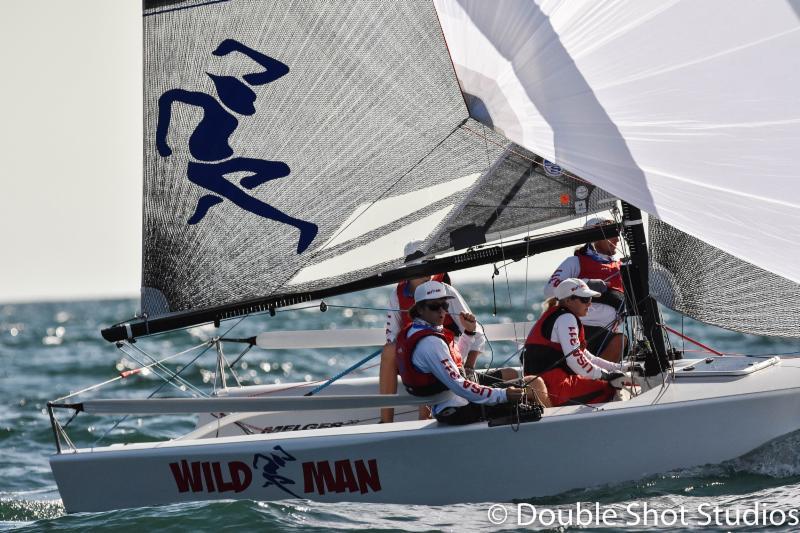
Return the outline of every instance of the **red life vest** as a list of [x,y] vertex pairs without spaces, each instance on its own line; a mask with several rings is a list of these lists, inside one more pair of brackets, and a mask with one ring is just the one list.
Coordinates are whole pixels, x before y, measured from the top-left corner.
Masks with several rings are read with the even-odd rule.
[[[555,321],[563,314],[573,314],[564,307],[556,306],[545,311],[533,327],[526,340],[525,349],[522,354],[521,358],[525,375],[539,374],[554,368],[561,368],[570,374],[575,374],[568,366],[560,342],[550,341]],[[586,349],[586,343],[583,325],[578,317],[574,315],[578,325],[578,337],[581,349]]]
[[[412,321],[408,311],[415,303],[412,292],[408,286],[410,281],[404,280],[397,284],[396,292],[399,304],[401,324],[401,328],[409,325]],[[444,326],[456,334],[460,334],[460,330],[453,320],[449,313],[445,319]],[[437,274],[431,277],[431,281],[436,281],[444,283],[447,277],[446,272],[441,274]]]
[[579,258],[580,264],[580,274],[578,277],[586,279],[600,279],[605,281],[609,288],[620,292],[624,292],[624,286],[620,270],[620,261],[614,261],[607,263],[600,262],[585,254],[584,250],[579,250],[574,253]]
[[431,373],[422,372],[415,367],[412,362],[413,353],[419,341],[428,336],[436,336],[444,340],[448,347],[452,361],[460,370],[463,366],[461,355],[454,342],[454,335],[444,327],[441,332],[430,327],[422,328],[409,336],[408,333],[412,325],[410,324],[403,327],[398,335],[396,343],[396,360],[400,375],[403,383],[409,393],[416,396],[430,396],[448,389],[443,383],[442,383]]

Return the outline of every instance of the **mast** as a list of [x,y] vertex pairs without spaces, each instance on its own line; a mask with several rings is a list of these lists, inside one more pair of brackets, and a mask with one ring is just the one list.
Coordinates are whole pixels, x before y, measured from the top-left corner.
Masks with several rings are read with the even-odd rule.
[[388,285],[407,279],[440,273],[456,271],[486,264],[519,260],[525,257],[548,251],[581,244],[619,234],[619,228],[615,223],[585,229],[569,230],[540,236],[526,237],[519,243],[500,246],[476,247],[466,252],[407,266],[377,274],[360,280],[332,287],[291,294],[280,294],[207,309],[172,314],[152,319],[141,318],[129,323],[118,324],[102,330],[102,335],[107,341],[115,342],[212,322],[216,324],[225,319],[266,311],[272,312],[276,309],[310,301]]
[[638,315],[641,319],[645,337],[650,345],[645,362],[645,369],[648,376],[657,374],[669,368],[669,361],[662,329],[659,324],[657,304],[649,291],[649,258],[642,217],[640,209],[622,200],[623,232],[630,251],[630,260],[623,268],[622,276],[625,287],[629,315]]

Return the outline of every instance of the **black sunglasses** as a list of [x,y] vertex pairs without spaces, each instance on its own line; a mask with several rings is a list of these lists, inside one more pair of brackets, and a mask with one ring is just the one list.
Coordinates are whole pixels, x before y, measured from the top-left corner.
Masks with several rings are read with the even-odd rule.
[[449,311],[449,303],[447,302],[441,302],[439,303],[431,303],[425,304],[427,308],[431,311],[437,311],[441,309],[445,311]]
[[591,303],[592,299],[592,297],[585,297],[577,296],[573,296],[571,297],[580,300],[582,303],[587,304]]

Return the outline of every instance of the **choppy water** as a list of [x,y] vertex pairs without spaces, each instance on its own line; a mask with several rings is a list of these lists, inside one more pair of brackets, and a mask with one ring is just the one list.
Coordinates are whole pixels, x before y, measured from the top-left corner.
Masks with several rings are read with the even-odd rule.
[[[116,376],[120,371],[138,364],[101,339],[98,329],[133,315],[138,302],[131,300],[114,300],[0,305],[0,528],[25,530],[210,530],[229,526],[263,530],[459,530],[489,530],[517,526],[518,510],[523,524],[532,518],[532,509],[537,508],[537,521],[555,519],[554,529],[573,529],[558,526],[558,511],[565,523],[572,511],[572,524],[577,524],[578,506],[599,505],[602,511],[616,512],[620,523],[628,522],[632,529],[651,529],[656,520],[663,527],[683,507],[683,519],[664,529],[708,528],[719,531],[760,529],[752,521],[778,523],[785,512],[784,530],[798,530],[791,516],[800,516],[800,434],[790,435],[738,459],[724,464],[679,471],[634,482],[570,492],[557,496],[504,504],[509,517],[503,526],[491,524],[487,511],[494,502],[440,507],[374,504],[325,504],[303,501],[272,503],[248,501],[199,503],[66,516],[47,462],[54,449],[53,435],[44,409],[47,401]],[[332,299],[327,313],[311,309],[250,318],[238,324],[230,334],[242,338],[266,329],[382,327],[384,316],[383,307],[387,298],[387,288]],[[248,354],[242,376],[248,384],[308,380],[328,377],[369,353],[371,349],[349,350],[264,351],[255,349]],[[538,314],[538,283],[527,286],[515,282],[509,289],[499,285],[496,297],[498,316],[492,316],[494,297],[486,285],[461,285],[462,293],[483,322],[521,321]],[[666,322],[720,351],[752,355],[780,353],[800,356],[799,343],[731,333],[668,314]],[[194,426],[190,416],[125,420],[104,442],[147,441],[178,436]],[[219,332],[207,327],[165,335],[139,343],[150,352],[164,357],[190,347]],[[101,391],[104,397],[141,396],[159,386],[160,380],[153,374],[117,381]],[[81,416],[70,427],[70,435],[78,445],[92,445],[111,425],[114,419]],[[210,351],[181,375],[209,390],[215,357]],[[495,367],[513,354],[511,343],[493,344]],[[603,456],[624,458],[626,450],[601,450]],[[496,457],[496,450],[476,451],[476,459]],[[195,353],[177,358],[171,368],[188,363]],[[238,323],[232,320],[222,325],[221,332]],[[364,373],[375,376],[377,369],[369,367]],[[228,356],[236,356],[236,347],[229,347]]]

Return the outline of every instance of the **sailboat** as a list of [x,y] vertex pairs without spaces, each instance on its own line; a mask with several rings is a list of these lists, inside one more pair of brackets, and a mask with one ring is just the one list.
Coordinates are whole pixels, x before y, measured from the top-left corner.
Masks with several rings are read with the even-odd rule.
[[[343,377],[309,397],[317,386],[303,383],[286,393],[273,394],[275,386],[225,386],[211,397],[58,400],[48,405],[57,447],[50,461],[66,510],[76,512],[220,499],[351,501],[438,504],[530,498],[730,459],[800,428],[800,359],[734,357],[678,358],[668,348],[656,301],[701,321],[738,331],[798,338],[800,211],[792,196],[800,134],[800,27],[795,3],[623,1],[619,2],[426,0],[393,2],[354,0],[345,5],[322,1],[144,0],[144,203],[141,314],[103,330],[103,337],[123,349],[150,335],[306,304],[325,306],[324,299],[423,275],[518,260],[621,233],[630,249],[625,271],[629,318],[644,338],[639,345],[646,369],[638,393],[623,401],[549,408],[538,422],[450,427],[412,417],[389,425],[363,422],[376,408],[432,402],[405,394],[378,395],[376,379]],[[200,414],[197,429],[177,439],[83,448],[72,445],[59,415],[64,409],[91,414]],[[373,333],[265,334],[246,340],[252,346],[364,345],[382,343]],[[619,204],[620,222],[584,229],[542,233],[544,227],[607,210]],[[553,460],[560,453],[579,458],[588,436],[608,449],[626,449],[621,461],[576,463]],[[474,461],[476,450],[503,449],[503,461]],[[214,339],[220,377],[231,370],[222,350],[223,339]],[[406,258],[402,245],[418,239],[423,254]]]

